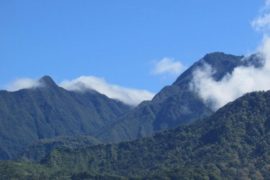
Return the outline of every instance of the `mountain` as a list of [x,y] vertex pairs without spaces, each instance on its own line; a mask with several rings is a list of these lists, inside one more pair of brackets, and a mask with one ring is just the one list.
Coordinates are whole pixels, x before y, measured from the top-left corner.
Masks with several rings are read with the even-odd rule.
[[[133,140],[142,137],[148,137],[163,130],[176,128],[180,125],[188,124],[194,121],[211,115],[213,112],[190,87],[193,77],[193,72],[199,68],[203,67],[205,63],[210,64],[215,70],[213,76],[216,80],[220,80],[226,74],[232,72],[235,67],[250,65],[260,66],[260,60],[256,54],[247,58],[217,52],[208,54],[201,59],[184,72],[173,84],[164,88],[150,101],[144,102],[134,109],[118,101],[109,98],[95,91],[87,91],[83,93],[69,91],[57,86],[51,78],[46,76],[40,79],[41,86],[30,89],[25,89],[15,92],[0,91],[0,159],[12,159],[17,157],[22,154],[26,155],[30,158],[29,154],[34,154],[33,158],[42,159],[47,153],[62,144],[57,137],[64,137],[63,141],[65,145],[70,146],[74,145],[73,141],[68,145],[68,141],[64,140],[72,137],[76,139],[82,136],[87,136],[89,141],[85,144],[92,144],[91,140],[102,143],[113,143]],[[47,142],[39,141],[44,139],[51,139]]]
[[25,150],[27,146],[39,140],[58,137],[61,136],[70,136],[83,135],[94,136],[103,127],[114,122],[117,117],[125,113],[131,109],[130,107],[118,101],[110,99],[107,97],[95,91],[91,91],[84,93],[71,92],[57,86],[53,80],[48,76],[45,76],[39,80],[41,86],[36,88],[19,90],[15,92],[0,91],[0,159],[11,159],[16,157]]
[[62,177],[76,179],[124,179],[128,178],[143,179],[254,179],[269,179],[270,147],[270,91],[265,92],[260,92],[250,93],[225,106],[209,117],[203,120],[197,121],[191,124],[157,134],[153,137],[145,138],[131,142],[123,142],[118,144],[106,145],[99,145],[92,147],[85,147],[76,149],[60,148],[55,150],[38,164],[26,162],[0,162],[0,169],[1,178],[11,177],[32,178],[58,178]]
[[235,67],[253,65],[257,67],[262,65],[260,55],[253,55],[246,58],[243,56],[236,56],[217,52],[208,54],[194,64],[182,74],[178,78],[173,84],[164,88],[150,101],[144,102],[132,111],[120,117],[114,124],[107,127],[99,134],[98,138],[106,142],[116,142],[132,140],[142,137],[150,136],[157,132],[168,129],[176,128],[180,125],[187,124],[199,119],[206,117],[212,114],[213,112],[208,105],[204,103],[197,93],[190,88],[190,84],[193,79],[193,72],[207,64],[211,65],[215,72],[212,77],[217,80],[221,80],[227,73],[231,73]]
[[90,136],[68,136],[66,137],[57,137],[50,139],[43,139],[36,142],[32,144],[28,147],[26,149],[19,157],[20,159],[24,159],[37,162],[40,161],[51,153],[54,149],[61,148],[66,148],[73,149],[92,146],[99,144],[101,144],[101,142],[95,138]]

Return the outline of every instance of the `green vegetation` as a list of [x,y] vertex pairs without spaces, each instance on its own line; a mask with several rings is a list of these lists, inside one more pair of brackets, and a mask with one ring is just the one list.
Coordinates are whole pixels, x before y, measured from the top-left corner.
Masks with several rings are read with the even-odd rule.
[[25,150],[26,147],[37,141],[42,139],[53,138],[60,136],[71,136],[84,135],[93,136],[97,134],[101,128],[117,120],[115,119],[131,109],[130,107],[118,101],[110,99],[105,96],[94,91],[82,93],[69,92],[57,86],[50,77],[45,76],[40,80],[43,84],[43,86],[38,88],[21,90],[16,92],[12,92],[0,91],[0,159],[11,159],[16,157]]
[[163,132],[149,138],[145,138],[131,142],[126,142],[110,145],[99,145],[91,147],[86,147],[74,149],[66,148],[61,148],[55,149],[52,153],[37,164],[33,164],[25,162],[1,162],[0,169],[1,178],[8,176],[13,177],[18,176],[28,178],[45,176],[49,178],[92,179],[105,178],[132,178],[139,179],[143,178],[148,179],[235,179],[269,179],[270,147],[270,92],[265,92],[251,93],[222,108],[210,117],[176,129]]
[[[34,89],[23,90],[12,93],[0,90],[0,159],[18,159],[13,161],[0,161],[0,179],[156,179],[270,179],[270,117],[270,92],[251,93],[227,105],[209,117],[213,113],[190,88],[193,71],[205,63],[212,65],[216,70],[212,77],[219,81],[227,72],[231,72],[236,66],[251,64],[255,66],[262,65],[255,55],[243,61],[241,56],[227,55],[223,53],[215,53],[207,55],[182,74],[173,85],[165,87],[152,101],[145,102],[133,109],[115,100],[110,99],[94,91],[80,93],[67,91],[57,86],[50,77],[45,76],[40,80],[45,86]],[[123,142],[122,141],[136,140],[131,142]],[[110,144],[120,142],[120,144]]]
[[51,139],[44,139],[37,142],[28,147],[20,156],[20,159],[25,159],[33,161],[39,161],[46,157],[49,154],[55,149],[60,148],[64,148],[75,149],[80,147],[80,148],[89,146],[93,146],[101,143],[101,142],[94,138],[90,136],[77,136],[73,137],[67,136],[69,137],[58,137]]
[[[39,140],[71,136],[90,136],[94,139],[99,139],[100,142],[109,143],[131,140],[143,137],[151,136],[156,132],[177,127],[182,124],[189,123],[197,119],[205,117],[213,113],[201,100],[196,94],[189,89],[189,84],[192,78],[192,74],[193,70],[201,66],[206,62],[214,66],[217,70],[217,76],[223,76],[234,68],[242,63],[241,57],[223,54],[224,53],[214,53],[206,56],[181,75],[175,83],[171,86],[166,87],[151,101],[143,103],[133,110],[129,107],[115,100],[110,99],[105,96],[93,91],[81,93],[67,91],[57,86],[50,77],[46,76],[40,80],[44,86],[38,88],[21,90],[13,93],[4,91],[0,91],[0,159],[13,159],[25,151],[27,147],[33,144],[37,144]],[[46,147],[52,146],[47,144]]]

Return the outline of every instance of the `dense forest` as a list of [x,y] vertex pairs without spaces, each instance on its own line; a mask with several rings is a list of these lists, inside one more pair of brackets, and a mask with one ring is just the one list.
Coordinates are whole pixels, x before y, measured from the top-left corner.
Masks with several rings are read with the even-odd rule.
[[35,179],[40,178],[45,179],[60,178],[83,179],[160,179],[237,179],[269,179],[270,145],[270,92],[257,92],[248,94],[225,106],[208,118],[202,119],[191,124],[157,134],[153,137],[145,138],[130,142],[123,142],[118,144],[104,145],[100,145],[78,148],[58,148],[54,150],[46,157],[38,162],[32,162],[24,160],[14,162],[10,161],[5,161],[1,162],[0,169],[2,179],[14,178]]

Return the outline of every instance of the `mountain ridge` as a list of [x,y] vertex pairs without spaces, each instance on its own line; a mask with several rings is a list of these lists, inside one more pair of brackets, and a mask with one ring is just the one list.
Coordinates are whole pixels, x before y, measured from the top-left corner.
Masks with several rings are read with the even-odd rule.
[[[169,86],[165,86],[160,92],[155,95],[152,101],[147,101],[139,105],[132,111],[119,118],[119,122],[113,124],[110,131],[107,131],[99,135],[99,138],[106,142],[116,142],[132,140],[142,137],[153,135],[156,132],[176,127],[183,124],[189,123],[197,119],[203,118],[213,113],[213,111],[208,105],[204,103],[200,96],[189,87],[193,79],[193,72],[199,68],[202,68],[206,63],[213,67],[216,70],[213,76],[216,80],[220,80],[227,74],[232,72],[234,68],[241,66],[247,66],[256,63],[257,67],[262,66],[261,59],[258,55],[254,55],[250,56],[245,59],[244,56],[237,56],[220,52],[214,52],[206,55],[181,74],[173,84]],[[130,128],[130,124],[132,125],[132,129]]]
[[1,153],[0,157],[1,159],[14,158],[17,154],[22,152],[25,147],[37,140],[45,138],[51,138],[59,136],[86,135],[93,136],[97,130],[107,123],[113,122],[116,117],[130,109],[130,107],[118,101],[115,101],[105,96],[93,91],[85,93],[79,93],[71,92],[57,86],[49,76],[45,76],[39,80],[44,84],[39,87],[30,89],[23,89],[14,92],[0,91],[0,137],[1,151],[6,153]]
[[0,174],[4,178],[11,169],[16,172],[10,175],[12,177],[20,176],[27,178],[31,177],[48,178],[57,178],[64,177],[72,179],[110,178],[127,179],[131,178],[144,179],[173,179],[177,178],[190,179],[257,179],[270,178],[269,172],[270,152],[270,142],[268,137],[270,137],[270,91],[263,92],[257,92],[249,93],[226,105],[211,116],[205,119],[171,130],[167,130],[152,137],[144,138],[130,142],[123,142],[118,144],[100,145],[75,149],[63,148],[55,149],[52,153],[37,164],[22,162],[0,162]]

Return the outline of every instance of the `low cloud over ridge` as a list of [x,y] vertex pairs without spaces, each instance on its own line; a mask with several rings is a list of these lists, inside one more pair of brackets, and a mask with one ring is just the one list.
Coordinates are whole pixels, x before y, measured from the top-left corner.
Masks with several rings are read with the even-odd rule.
[[209,64],[205,64],[202,68],[195,70],[193,74],[193,81],[191,85],[192,89],[196,91],[199,94],[206,104],[208,104],[215,110],[243,95],[246,93],[255,91],[268,90],[270,89],[270,58],[269,54],[270,50],[270,38],[265,39],[262,47],[259,51],[265,61],[263,67],[259,68],[252,66],[247,66],[249,67],[242,66],[235,68],[231,74],[227,74],[224,78],[217,82],[212,76],[215,71]]
[[[108,83],[105,79],[93,76],[81,76],[81,77],[71,80],[66,80],[58,84],[61,88],[62,87],[67,90],[72,91],[83,92],[89,90],[94,90],[100,93],[105,95],[110,98],[118,100],[126,104],[130,105],[135,106],[142,102],[143,101],[147,100],[151,100],[154,96],[155,94],[149,91],[145,90],[128,88],[119,86],[117,85]],[[22,79],[18,79],[11,83],[7,85],[5,89],[11,92],[17,91],[23,89],[29,89],[44,86],[39,80],[37,80],[29,78],[20,78]]]
[[41,86],[41,83],[37,80],[36,80],[29,78],[22,78],[18,79],[11,83],[6,86],[6,90],[13,92],[13,91],[17,91],[23,89],[28,89],[35,88]]
[[122,87],[117,85],[108,83],[105,79],[93,76],[82,76],[78,78],[73,80],[67,80],[60,83],[60,86],[68,90],[73,91],[77,91],[82,92],[88,90],[96,90],[96,91],[109,97],[110,98],[119,100],[127,104],[135,106],[145,100],[151,100],[154,96],[155,94],[146,90],[134,89]]
[[193,81],[191,84],[191,89],[198,93],[205,103],[209,105],[214,111],[221,107],[227,103],[232,101],[248,92],[270,90],[270,38],[269,34],[270,30],[270,0],[266,0],[264,9],[260,13],[258,17],[254,19],[251,23],[252,27],[256,30],[263,33],[263,39],[261,44],[257,50],[258,54],[264,61],[263,67],[257,68],[253,66],[245,67],[239,67],[235,68],[231,74],[227,74],[222,80],[218,81],[214,80],[212,76],[215,70],[209,64],[205,64],[202,68],[195,70],[193,76]]

